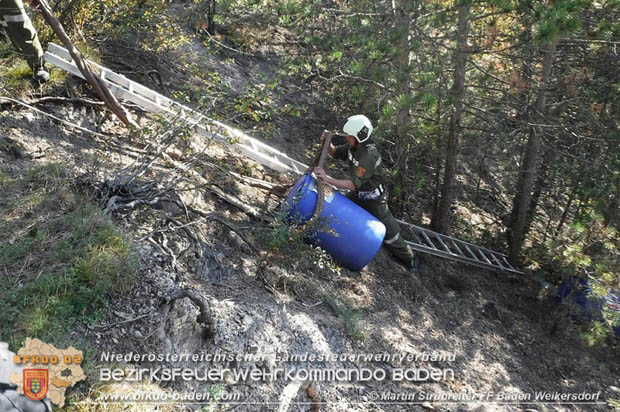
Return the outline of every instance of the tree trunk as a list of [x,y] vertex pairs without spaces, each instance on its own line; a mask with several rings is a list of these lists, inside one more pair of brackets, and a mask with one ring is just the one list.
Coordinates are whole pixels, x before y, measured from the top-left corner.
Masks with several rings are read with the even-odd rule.
[[618,220],[620,205],[620,174],[617,175],[612,187],[612,193],[614,193],[612,197],[608,202],[603,212],[604,221],[606,226],[614,227],[618,228]]
[[215,34],[216,30],[214,21],[214,17],[216,13],[216,1],[214,0],[210,0],[209,2],[207,14],[207,29],[208,33],[213,34]]
[[466,72],[467,50],[467,43],[470,24],[470,10],[471,2],[467,0],[462,0],[459,7],[457,41],[455,56],[455,65],[454,80],[451,92],[453,104],[449,127],[449,132],[445,164],[444,176],[440,202],[436,213],[433,217],[431,224],[437,232],[448,233],[451,214],[450,209],[454,198],[459,142],[461,132],[461,122]]
[[565,207],[563,213],[556,229],[554,238],[555,238],[560,234],[569,212],[571,206],[577,192],[577,191],[574,187],[570,194]]
[[555,159],[556,152],[554,147],[549,147],[544,150],[544,152],[538,175],[534,184],[533,192],[526,215],[526,221],[524,231],[524,238],[528,234],[531,228],[540,199],[543,191],[551,184],[548,182],[549,178],[548,173],[549,167]]
[[[410,29],[410,2],[407,0],[393,0],[393,10],[394,16],[393,31],[398,34],[397,56],[395,58],[397,73],[397,83],[395,88],[397,96],[404,95],[408,95],[411,82],[409,33]],[[407,133],[411,124],[411,113],[409,107],[402,107],[398,106],[396,113],[397,153],[397,158],[395,166],[401,168],[406,173],[407,160],[408,156],[408,144]]]
[[525,237],[525,228],[527,212],[532,196],[533,185],[536,177],[536,173],[539,157],[539,153],[542,140],[542,132],[539,127],[534,124],[541,119],[539,118],[545,107],[547,84],[550,76],[557,42],[555,38],[547,47],[543,58],[542,73],[539,89],[531,119],[533,124],[530,128],[528,141],[525,150],[525,154],[516,188],[516,192],[513,202],[513,206],[509,242],[509,258],[513,264],[517,264],[519,260],[519,256]]
[[[393,32],[398,34],[398,41],[396,49],[395,63],[397,73],[396,78],[397,82],[395,86],[396,96],[407,95],[411,84],[409,35],[411,23],[410,8],[410,2],[407,0],[392,0],[393,22]],[[398,106],[396,113],[396,161],[393,167],[399,172],[393,183],[398,190],[396,192],[399,204],[406,198],[405,181],[408,171],[409,145],[410,143],[407,134],[411,125],[411,113],[409,107]]]

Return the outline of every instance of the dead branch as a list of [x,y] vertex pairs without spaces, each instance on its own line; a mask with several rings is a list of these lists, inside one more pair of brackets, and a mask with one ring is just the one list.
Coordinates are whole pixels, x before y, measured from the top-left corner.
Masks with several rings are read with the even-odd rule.
[[240,50],[235,49],[224,44],[215,39],[207,30],[201,30],[200,29],[201,33],[206,33],[209,38],[209,42],[210,41],[214,42],[217,45],[233,52],[248,56],[254,57],[254,55]]
[[199,173],[186,165],[173,159],[167,153],[162,153],[161,157],[180,170],[189,174],[204,184],[209,191],[234,206],[237,207],[250,216],[266,222],[271,222],[273,219],[261,215],[257,209],[242,202],[233,196],[227,194],[221,189],[210,182]]
[[121,204],[116,203],[123,198],[121,196],[115,195],[110,198],[104,211],[104,214],[108,215],[118,210],[134,210],[137,206],[146,204],[151,206],[159,202],[161,198],[157,197],[150,199],[135,199],[127,203]]
[[247,176],[242,175],[235,172],[229,171],[228,173],[232,176],[246,184],[250,186],[270,191],[274,189],[277,185],[272,184],[272,183],[261,180]]
[[42,15],[45,20],[65,46],[71,55],[76,65],[84,77],[110,110],[127,126],[139,127],[131,118],[126,111],[120,104],[116,98],[109,90],[98,75],[94,73],[78,49],[75,47],[59,21],[55,17],[49,5],[46,0],[31,0],[33,4]]
[[91,99],[79,97],[72,98],[57,96],[46,96],[41,98],[33,99],[28,101],[29,104],[36,104],[50,102],[76,103],[87,105],[96,106],[104,106],[105,102],[93,100]]
[[[310,221],[316,221],[322,212],[323,206],[324,205],[325,191],[326,186],[325,183],[317,179],[317,191],[318,197],[316,206]],[[328,132],[323,143],[322,148],[318,157],[318,167],[323,168],[327,157],[333,136],[332,132]]]
[[243,183],[260,189],[267,190],[269,195],[274,194],[279,197],[284,197],[295,183],[287,184],[276,184],[268,182],[262,180],[239,174],[238,173],[226,170],[214,164],[209,165],[215,167],[222,170]]
[[237,198],[224,192],[221,188],[213,184],[206,185],[207,190],[214,194],[228,203],[240,209],[250,216],[263,221],[271,222],[273,220],[261,215],[259,211],[255,208],[243,202]]
[[252,249],[252,251],[258,255],[262,255],[263,252],[251,242],[243,232],[236,228],[230,223],[224,219],[213,213],[208,213],[201,210],[193,207],[189,207],[190,211],[199,215],[206,220],[216,221],[225,226],[230,230],[236,233],[240,236],[243,241]]
[[164,297],[160,306],[168,305],[172,306],[177,299],[188,298],[199,308],[200,312],[196,319],[197,323],[204,325],[204,338],[211,338],[214,336],[215,332],[213,325],[213,319],[208,304],[205,299],[200,296],[196,291],[190,288],[185,288],[183,289],[177,290]]

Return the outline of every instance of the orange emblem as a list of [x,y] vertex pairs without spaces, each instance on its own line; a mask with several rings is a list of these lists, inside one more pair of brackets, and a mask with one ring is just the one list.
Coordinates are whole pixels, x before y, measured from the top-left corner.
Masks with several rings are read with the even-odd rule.
[[46,369],[23,369],[23,390],[25,395],[32,400],[40,400],[46,397],[49,388],[48,383],[49,382],[48,375],[49,371]]
[[360,166],[360,167],[357,168],[356,172],[356,176],[361,178],[362,177],[364,176],[366,171],[365,168],[364,168]]

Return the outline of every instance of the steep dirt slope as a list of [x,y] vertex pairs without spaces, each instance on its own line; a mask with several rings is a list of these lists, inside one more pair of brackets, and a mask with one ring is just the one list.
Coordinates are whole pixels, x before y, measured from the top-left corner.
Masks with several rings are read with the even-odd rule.
[[[159,383],[167,391],[239,394],[237,400],[211,410],[279,411],[406,411],[432,409],[445,411],[608,410],[604,400],[618,396],[611,387],[620,385],[618,353],[586,348],[557,312],[555,302],[540,298],[540,286],[528,278],[490,272],[425,256],[420,275],[409,274],[383,251],[359,274],[325,264],[325,256],[304,248],[294,262],[276,253],[262,260],[240,236],[251,237],[250,243],[268,251],[279,228],[273,221],[282,198],[232,176],[230,170],[281,185],[292,181],[192,135],[167,147],[161,132],[148,135],[150,141],[128,136],[109,119],[102,124],[97,109],[81,105],[51,103],[41,107],[84,127],[118,133],[97,137],[52,123],[49,119],[18,106],[6,106],[0,121],[0,133],[23,146],[25,157],[2,152],[1,170],[10,176],[23,174],[36,163],[61,163],[100,204],[131,241],[140,262],[138,280],[129,292],[112,297],[106,317],[97,324],[79,324],[67,339],[85,342],[90,380],[79,387],[85,397],[90,386],[101,384],[101,368],[111,364],[125,368],[125,362],[102,361],[103,353],[226,354],[218,362],[184,361],[129,362],[136,367],[171,367],[249,369],[274,373],[279,370],[368,370],[378,375],[368,380],[318,378],[309,388],[304,375],[278,376],[272,381],[255,379],[237,380],[229,374],[211,383],[194,380]],[[305,103],[310,111],[302,118],[284,116],[273,119],[279,132],[269,143],[304,161],[311,155],[308,149],[324,125],[338,125],[316,98],[293,87],[295,79],[284,80],[282,102]],[[267,78],[277,70],[276,58],[210,54],[194,44],[194,53],[189,53],[239,91],[261,76]],[[598,405],[573,405],[507,404],[500,396],[523,398],[539,392],[600,393]],[[200,81],[175,66],[174,53],[158,60],[136,54],[134,58],[158,70],[167,83],[157,86],[164,93],[183,82]],[[161,304],[171,293],[189,287],[208,304],[212,321],[209,335],[197,321],[198,307],[188,299]],[[442,373],[437,379],[398,380],[401,369],[430,370]],[[139,204],[117,184],[125,176],[136,176],[130,188],[148,190]],[[225,192],[257,212],[233,206],[214,193]],[[192,212],[196,209],[211,217],[214,212],[235,229]],[[434,401],[442,393],[463,397],[454,402]],[[253,355],[253,359],[232,360],[236,354]],[[150,124],[150,115],[140,114],[142,125]],[[473,401],[461,401],[467,393],[478,397]],[[168,153],[146,167],[157,153]],[[122,390],[114,385],[105,388],[111,393]],[[380,354],[379,358],[365,359],[364,354]],[[303,357],[315,355],[314,362]]]

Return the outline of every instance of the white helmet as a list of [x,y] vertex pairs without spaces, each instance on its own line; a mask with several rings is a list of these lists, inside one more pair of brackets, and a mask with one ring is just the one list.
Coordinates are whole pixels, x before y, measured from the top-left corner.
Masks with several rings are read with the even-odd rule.
[[373,127],[370,121],[366,116],[362,115],[355,115],[350,117],[349,117],[347,121],[343,127],[343,131],[348,135],[354,136],[359,143],[361,143],[368,140],[373,130]]

